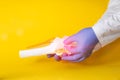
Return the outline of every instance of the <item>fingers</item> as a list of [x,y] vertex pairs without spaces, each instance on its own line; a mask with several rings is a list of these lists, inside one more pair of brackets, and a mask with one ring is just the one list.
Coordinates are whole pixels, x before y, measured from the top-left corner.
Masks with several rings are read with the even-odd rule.
[[73,61],[80,60],[78,59],[82,58],[83,55],[79,53],[76,53],[78,54],[74,54],[69,56],[62,56],[61,60],[62,58],[62,60]]
[[54,53],[55,54],[47,54],[48,59],[49,58],[54,57],[54,58],[56,61],[60,61],[61,59],[61,57]]
[[72,61],[73,62],[80,62],[86,59],[86,57],[81,57],[80,59]]
[[61,57],[57,55],[55,55],[54,58],[56,61],[60,61],[61,59]]
[[54,57],[55,54],[47,54],[48,59],[49,58]]
[[[68,57],[67,58],[64,58],[64,60],[71,61],[71,62],[80,62],[84,60],[87,58],[91,55],[91,52],[78,53],[79,55],[74,54],[74,56],[71,56],[69,58]],[[74,57],[76,55],[77,57]],[[74,57],[74,60],[73,57]],[[63,57],[62,60],[63,60]]]
[[71,54],[64,53],[60,56],[56,54],[48,54],[47,56],[48,58],[55,57],[53,58],[57,61],[66,60],[64,61],[76,62],[80,62],[84,60],[88,57],[90,56],[91,52],[89,51],[85,51],[83,52],[82,52]]
[[66,60],[64,61],[76,62],[80,62],[84,60],[91,55],[89,54],[83,55],[83,53],[79,53],[70,55],[66,53],[63,53],[62,56],[59,56],[55,54],[50,54],[46,55],[50,58],[51,57],[55,57],[53,58],[57,61]]

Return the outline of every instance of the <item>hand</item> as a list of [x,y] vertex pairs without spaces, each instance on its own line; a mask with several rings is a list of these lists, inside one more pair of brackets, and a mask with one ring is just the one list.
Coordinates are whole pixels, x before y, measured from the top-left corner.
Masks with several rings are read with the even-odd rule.
[[[90,56],[94,48],[99,41],[98,40],[92,28],[86,28],[73,35],[69,37],[64,41],[65,47],[65,48],[73,54],[69,55],[65,53],[61,56],[61,57],[55,54],[50,55],[49,53],[48,57],[53,57],[54,55],[54,57],[57,61],[64,60],[70,61],[73,62],[79,62],[85,59]],[[78,43],[77,44],[76,47],[73,47],[67,46],[73,43],[74,42]]]

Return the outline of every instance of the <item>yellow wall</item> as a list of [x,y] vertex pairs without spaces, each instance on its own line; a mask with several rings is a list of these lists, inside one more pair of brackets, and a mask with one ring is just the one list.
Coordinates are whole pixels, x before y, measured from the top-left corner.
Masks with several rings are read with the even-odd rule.
[[115,42],[109,45],[92,55],[91,57],[84,61],[80,63],[61,62],[57,62],[53,59],[49,59],[45,56],[37,57],[33,57],[22,59],[20,59],[18,54],[19,50],[24,49],[28,46],[36,44],[44,41],[50,38],[58,36],[61,37],[65,35],[69,35],[73,34],[82,29],[86,27],[91,26],[95,23],[96,23],[105,10],[107,6],[108,0],[1,0],[0,3],[0,80],[120,80],[120,39]]

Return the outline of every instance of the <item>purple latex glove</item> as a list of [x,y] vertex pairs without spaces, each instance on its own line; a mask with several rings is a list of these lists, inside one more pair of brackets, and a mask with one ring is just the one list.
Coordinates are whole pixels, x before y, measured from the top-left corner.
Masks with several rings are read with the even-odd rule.
[[[51,55],[49,53],[48,57],[53,57],[54,55],[54,57],[57,61],[64,60],[75,62],[79,62],[87,58],[88,57],[89,57],[97,43],[98,43],[98,40],[92,28],[86,28],[82,30],[66,39],[64,42],[65,46],[66,49],[72,53],[71,55],[65,54],[64,53],[61,57],[55,54],[53,55]],[[74,47],[66,46],[72,43],[75,42],[77,43],[76,47]]]

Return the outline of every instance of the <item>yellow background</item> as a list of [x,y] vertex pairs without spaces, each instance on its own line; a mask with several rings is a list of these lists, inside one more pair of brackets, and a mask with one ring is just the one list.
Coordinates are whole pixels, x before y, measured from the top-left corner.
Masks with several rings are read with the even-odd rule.
[[107,8],[108,0],[1,0],[0,3],[0,80],[120,80],[120,44],[119,40],[105,47],[91,56],[91,57],[84,61],[80,63],[61,62],[57,62],[53,59],[49,59],[44,56],[36,57],[32,57],[23,59],[19,58],[19,53],[18,55],[19,50],[24,49],[29,46],[32,45],[42,42],[50,38],[60,36],[58,37],[62,37],[65,35],[71,35],[86,27],[94,25],[104,12]]

